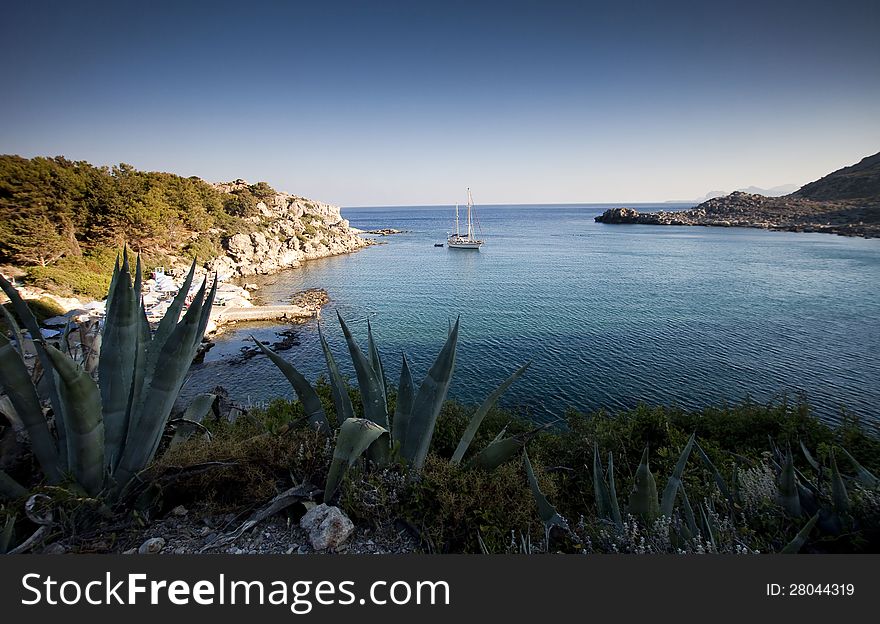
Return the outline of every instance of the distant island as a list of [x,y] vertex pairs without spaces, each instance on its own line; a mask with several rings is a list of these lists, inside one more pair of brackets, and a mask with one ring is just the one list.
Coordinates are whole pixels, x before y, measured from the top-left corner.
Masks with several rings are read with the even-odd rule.
[[737,191],[725,196],[710,199],[689,210],[642,213],[627,207],[610,209],[594,219],[599,223],[613,224],[678,225],[689,226],[746,227],[801,232],[819,232],[870,238],[880,236],[880,152],[863,159],[857,164],[838,170],[787,195],[775,197]]

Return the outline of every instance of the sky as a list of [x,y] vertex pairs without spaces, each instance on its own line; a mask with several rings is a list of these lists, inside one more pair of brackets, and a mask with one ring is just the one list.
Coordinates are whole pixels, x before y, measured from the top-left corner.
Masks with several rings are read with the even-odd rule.
[[470,186],[476,203],[642,202],[697,198],[711,191],[805,183],[880,150],[880,1],[600,2],[380,2],[117,2],[20,2],[0,8],[0,154],[64,156],[103,165],[125,162],[142,169],[165,171],[217,181],[239,178],[344,206],[449,204],[463,201]]

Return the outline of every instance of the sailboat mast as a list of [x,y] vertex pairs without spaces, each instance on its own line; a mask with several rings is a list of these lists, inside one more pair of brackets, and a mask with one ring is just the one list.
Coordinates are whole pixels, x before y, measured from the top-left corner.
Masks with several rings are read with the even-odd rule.
[[460,205],[456,204],[455,220],[456,226],[456,236],[460,236],[459,217],[459,206]]
[[469,186],[467,190],[468,195],[467,214],[468,239],[472,240],[474,238],[473,234],[473,230],[471,216],[472,201],[471,194]]

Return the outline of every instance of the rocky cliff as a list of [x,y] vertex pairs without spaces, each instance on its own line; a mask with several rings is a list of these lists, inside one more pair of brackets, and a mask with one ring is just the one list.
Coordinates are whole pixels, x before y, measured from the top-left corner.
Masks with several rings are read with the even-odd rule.
[[[371,240],[360,237],[341,215],[339,207],[285,193],[277,192],[257,203],[258,214],[246,219],[251,229],[231,234],[222,239],[225,254],[210,262],[208,266],[222,277],[245,276],[269,273],[298,266],[303,261],[352,252],[374,244]],[[229,193],[249,186],[243,179],[214,185],[220,192]]]
[[687,211],[641,213],[631,208],[617,208],[608,210],[594,219],[598,222],[611,224],[688,225],[731,227],[745,227],[804,232],[822,232],[870,238],[880,236],[880,153],[863,159],[859,164],[841,169],[803,187],[794,193],[780,197],[768,197],[757,194],[738,192],[708,200]]

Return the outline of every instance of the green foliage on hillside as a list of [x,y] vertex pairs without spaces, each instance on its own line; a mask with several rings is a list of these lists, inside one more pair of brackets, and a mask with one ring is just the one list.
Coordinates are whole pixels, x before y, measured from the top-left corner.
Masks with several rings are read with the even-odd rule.
[[180,255],[206,260],[219,254],[221,237],[217,232],[239,231],[243,217],[256,216],[256,204],[271,197],[276,191],[263,182],[226,194],[197,177],[187,178],[168,173],[139,171],[126,164],[111,167],[96,167],[84,161],[70,161],[63,157],[27,159],[12,155],[0,155],[0,262],[24,267],[32,281],[50,289],[100,297],[107,289],[97,276],[109,273],[115,253],[108,253],[124,244],[143,252],[147,258]]

